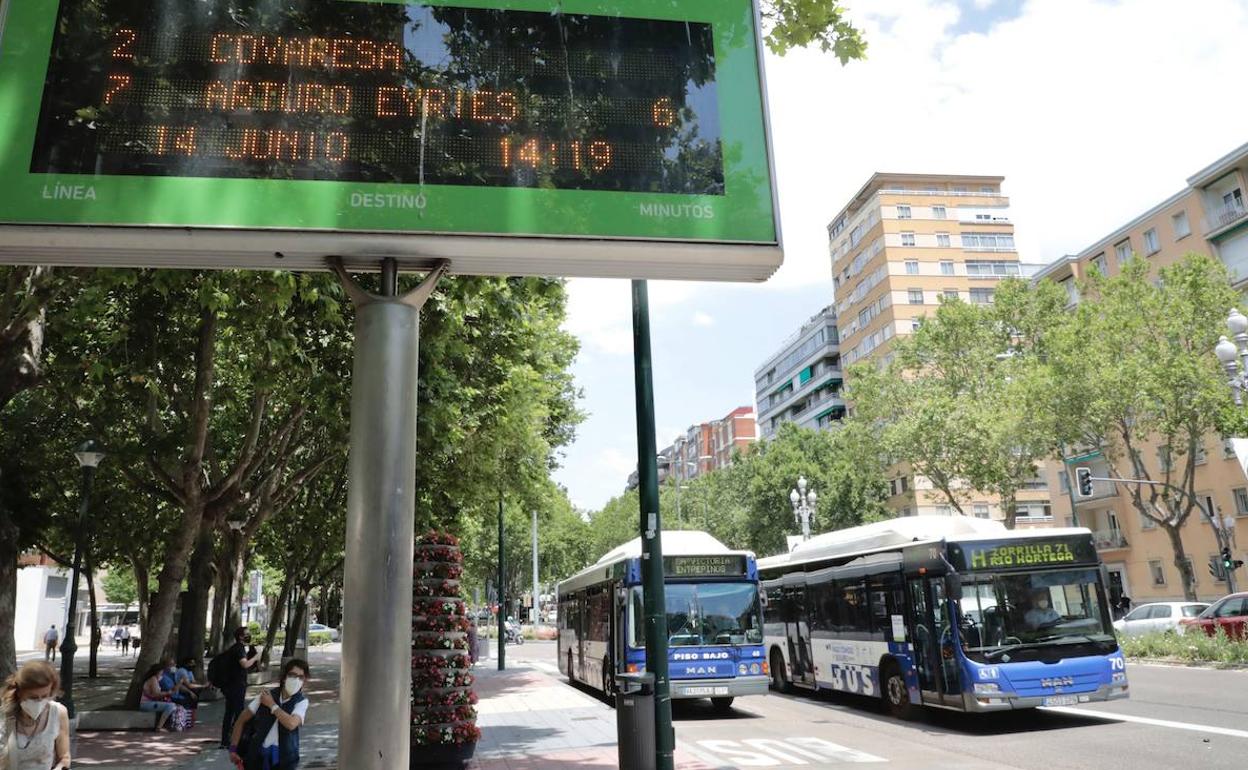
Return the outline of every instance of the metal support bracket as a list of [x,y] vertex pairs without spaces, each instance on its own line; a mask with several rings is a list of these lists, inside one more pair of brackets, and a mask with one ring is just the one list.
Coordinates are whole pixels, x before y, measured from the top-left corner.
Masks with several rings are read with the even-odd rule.
[[331,270],[335,273],[357,309],[372,303],[397,301],[417,309],[421,309],[436,287],[442,277],[449,273],[451,261],[443,259],[438,261],[418,286],[406,293],[396,297],[374,294],[362,288],[348,272],[340,256],[329,256],[326,261]]

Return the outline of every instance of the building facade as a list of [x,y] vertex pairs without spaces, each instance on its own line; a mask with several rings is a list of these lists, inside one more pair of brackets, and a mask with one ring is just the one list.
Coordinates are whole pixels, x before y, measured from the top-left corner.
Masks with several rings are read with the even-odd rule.
[[[1008,199],[1001,191],[1003,176],[990,176],[875,173],[827,225],[841,348],[845,366],[864,361],[891,362],[893,339],[912,333],[943,300],[956,298],[969,303],[992,303],[996,283],[1007,277],[1029,276],[1037,267],[1021,263],[1016,249]],[[945,496],[904,464],[891,469],[889,506],[901,515],[952,514],[952,508]],[[1047,480],[1042,472],[1019,496],[1019,526],[1050,526],[1053,519]],[[971,494],[963,510],[967,515],[997,519],[1005,517],[998,500],[992,496]]]
[[745,453],[758,438],[755,408],[748,406],[741,406],[733,410],[723,417],[711,423],[712,437],[712,468],[716,470],[732,465],[733,452]]
[[[732,465],[733,451],[745,452],[758,437],[754,409],[749,406],[741,406],[734,409],[722,418],[690,426],[685,433],[657,453],[658,483],[663,484],[670,478],[680,482]],[[639,483],[639,474],[635,469],[627,479],[626,490],[635,489]]]
[[826,429],[841,420],[845,414],[845,404],[842,397],[843,381],[837,315],[833,306],[828,306],[810,318],[792,335],[755,372],[757,426],[760,439],[769,439],[784,422],[794,422],[803,427]]
[[[1226,264],[1238,289],[1248,288],[1248,210],[1244,203],[1245,184],[1248,179],[1248,145],[1244,145],[1188,178],[1184,188],[1078,253],[1052,262],[1035,277],[1040,280],[1053,280],[1065,288],[1071,307],[1080,301],[1078,283],[1094,267],[1105,275],[1114,276],[1132,255],[1146,258],[1154,269],[1169,265],[1194,252],[1215,256]],[[1136,511],[1123,484],[1093,481],[1093,495],[1071,503],[1071,477],[1076,466],[1089,466],[1094,477],[1110,477],[1108,463],[1096,452],[1077,452],[1048,468],[1049,482],[1056,491],[1053,509],[1061,522],[1092,528],[1115,591],[1125,593],[1135,602],[1182,598],[1183,586],[1167,534]],[[1230,443],[1211,433],[1197,454],[1196,489],[1206,511],[1213,511],[1224,527],[1229,519],[1237,558],[1248,560],[1248,481]],[[1199,598],[1215,599],[1225,593],[1228,585],[1209,568],[1220,552],[1212,525],[1205,515],[1192,515],[1180,531],[1195,577]],[[1163,459],[1153,445],[1144,451],[1156,479]],[[1242,570],[1236,575],[1241,589],[1248,580],[1248,572]]]

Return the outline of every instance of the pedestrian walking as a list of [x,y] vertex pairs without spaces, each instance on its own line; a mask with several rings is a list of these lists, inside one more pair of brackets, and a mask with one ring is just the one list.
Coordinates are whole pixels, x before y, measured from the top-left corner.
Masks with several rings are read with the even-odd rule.
[[[262,691],[240,714],[231,733],[229,749],[231,761],[242,770],[297,770],[300,758],[300,729],[306,718],[309,703],[303,692],[304,685],[311,674],[307,661],[293,657],[282,667],[281,687]],[[251,736],[246,746],[240,746],[248,722],[253,722]]]
[[259,662],[260,654],[251,643],[251,635],[245,627],[238,627],[234,633],[235,643],[216,658],[210,666],[210,682],[221,690],[225,701],[225,707],[222,726],[220,747],[225,749],[231,747],[231,732],[245,704],[247,673]]
[[55,669],[46,662],[33,661],[25,664],[5,682],[0,693],[0,713],[3,719],[3,726],[0,730],[0,767],[11,770],[66,770],[70,765],[69,720],[66,708],[52,699],[59,691],[59,677]]
[[48,631],[44,634],[45,654],[45,661],[55,661],[57,644],[59,640],[59,634],[55,624],[52,624]]
[[112,635],[115,650],[119,650],[121,647],[121,642],[123,627],[119,625],[114,628]]
[[472,665],[476,664],[478,657],[478,630],[474,619],[469,618],[469,623],[467,635],[469,646],[469,658]]
[[121,630],[121,647],[123,655],[128,655],[130,650],[130,633],[128,627],[123,627]]

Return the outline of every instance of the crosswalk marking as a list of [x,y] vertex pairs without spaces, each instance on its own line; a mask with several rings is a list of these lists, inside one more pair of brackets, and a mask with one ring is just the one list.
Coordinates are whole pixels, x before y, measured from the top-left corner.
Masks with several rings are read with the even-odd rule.
[[699,740],[695,743],[717,761],[741,767],[759,767],[785,765],[827,765],[829,760],[844,763],[879,763],[889,761],[880,757],[814,737],[790,737],[783,739]]

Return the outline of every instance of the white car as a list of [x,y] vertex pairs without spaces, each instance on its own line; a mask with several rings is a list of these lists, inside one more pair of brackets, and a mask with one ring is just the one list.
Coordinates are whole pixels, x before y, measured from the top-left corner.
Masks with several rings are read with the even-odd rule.
[[311,623],[308,628],[309,633],[324,632],[328,633],[330,638],[331,642],[337,642],[339,638],[338,630],[319,623]]
[[1197,617],[1208,607],[1209,603],[1197,602],[1159,602],[1139,605],[1121,619],[1114,622],[1114,627],[1117,632],[1125,636],[1135,636],[1151,633],[1173,632],[1177,631],[1180,619]]

